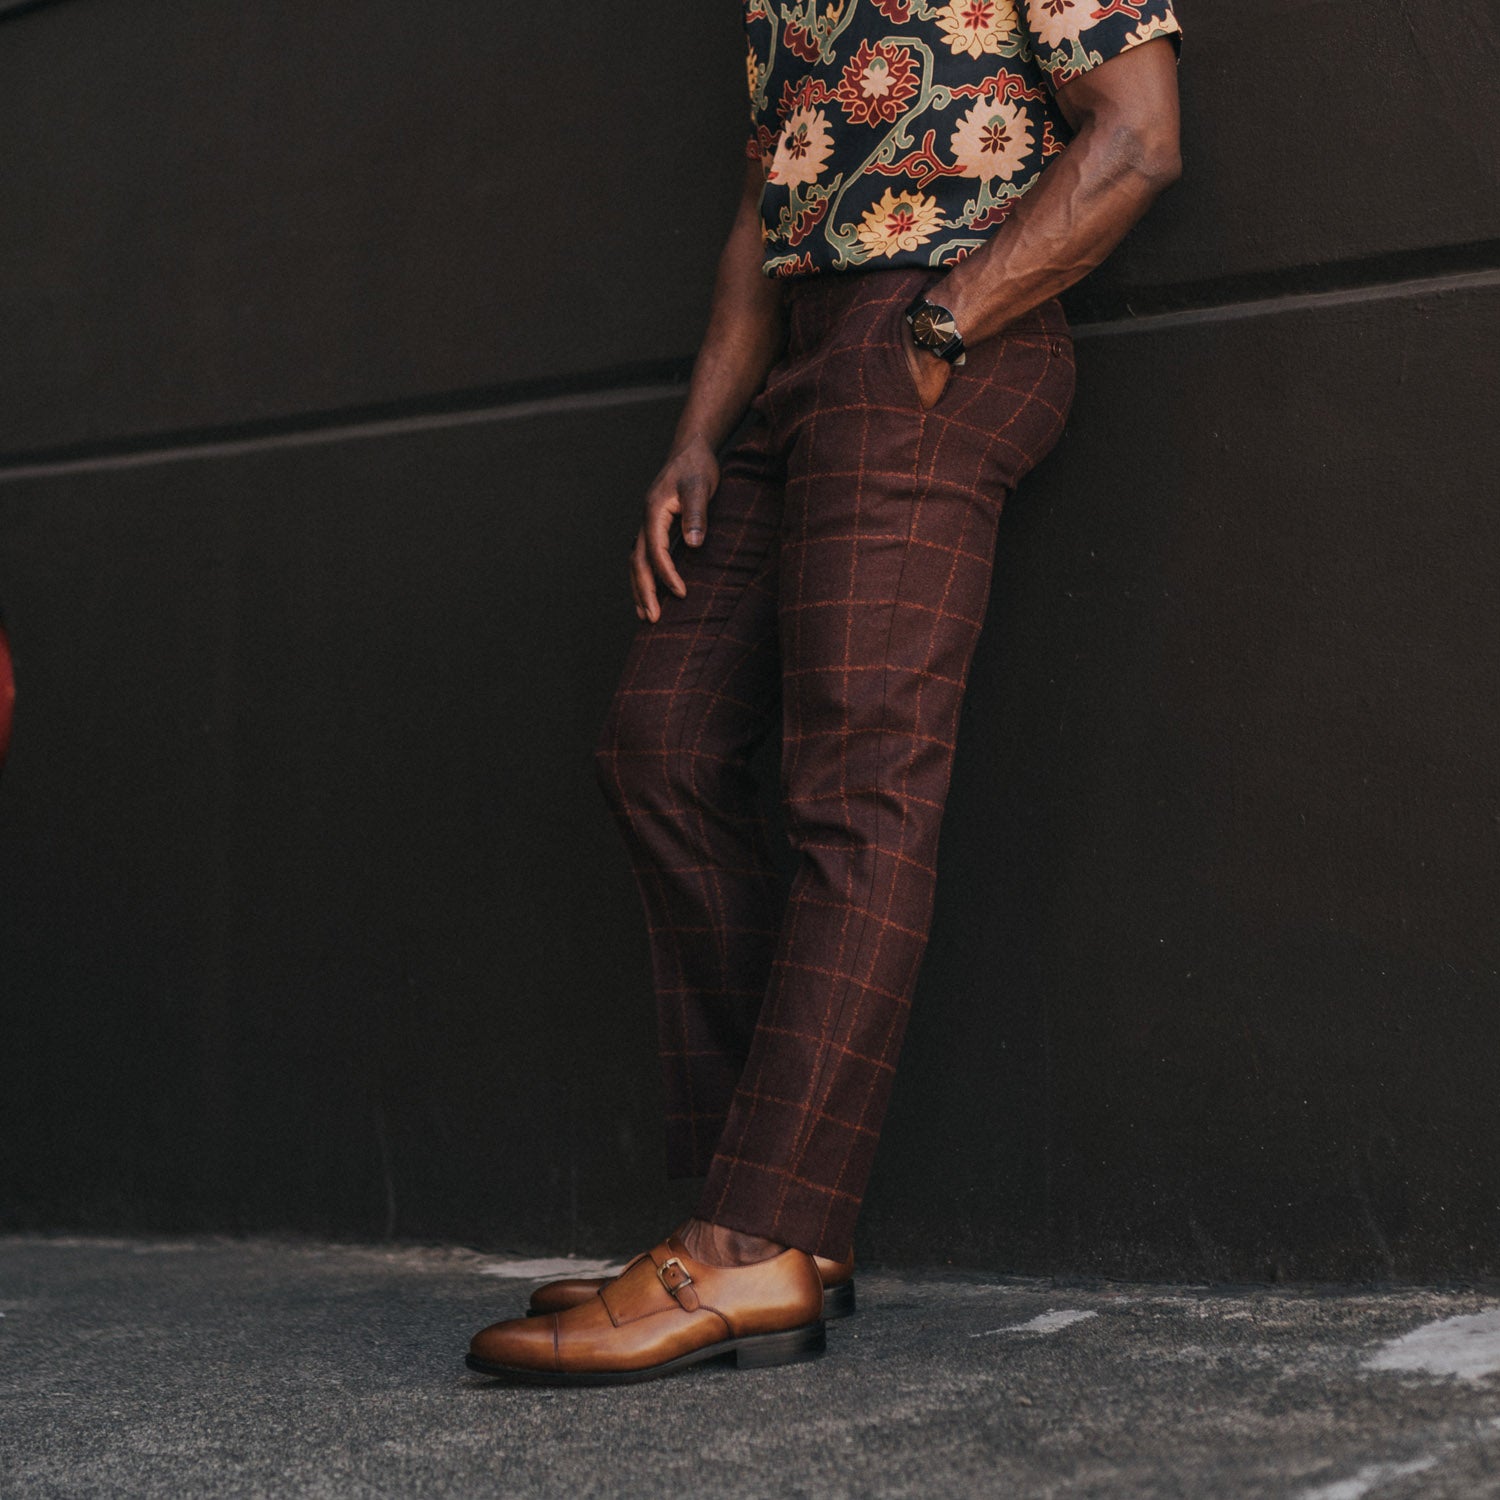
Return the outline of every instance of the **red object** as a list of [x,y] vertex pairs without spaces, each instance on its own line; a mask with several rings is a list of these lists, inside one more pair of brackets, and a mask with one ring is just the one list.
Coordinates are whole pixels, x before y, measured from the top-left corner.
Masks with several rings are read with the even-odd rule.
[[9,750],[15,698],[15,687],[12,660],[8,639],[4,627],[0,625],[0,768],[3,768]]

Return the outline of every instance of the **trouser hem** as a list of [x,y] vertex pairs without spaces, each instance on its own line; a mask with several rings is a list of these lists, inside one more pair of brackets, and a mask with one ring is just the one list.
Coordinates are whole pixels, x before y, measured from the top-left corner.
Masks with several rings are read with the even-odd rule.
[[753,1234],[835,1261],[849,1253],[860,1205],[856,1200],[807,1185],[789,1184],[771,1169],[747,1169],[743,1163],[726,1183],[723,1171],[710,1171],[694,1216],[742,1233]]

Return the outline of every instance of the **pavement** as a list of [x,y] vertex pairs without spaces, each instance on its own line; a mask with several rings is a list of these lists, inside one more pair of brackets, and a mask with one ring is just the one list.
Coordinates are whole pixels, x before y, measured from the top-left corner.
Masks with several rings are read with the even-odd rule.
[[266,1240],[13,1237],[0,1241],[0,1495],[15,1497],[181,1496],[830,1497],[1051,1497],[1333,1500],[1500,1497],[1500,1287],[1307,1289],[1076,1283],[969,1273],[860,1270],[858,1316],[829,1326],[829,1353],[814,1363],[758,1372],[710,1366],[638,1387],[598,1390],[512,1388],[466,1372],[461,1357],[473,1329],[519,1309],[535,1279],[584,1263],[529,1261],[453,1248],[366,1247]]

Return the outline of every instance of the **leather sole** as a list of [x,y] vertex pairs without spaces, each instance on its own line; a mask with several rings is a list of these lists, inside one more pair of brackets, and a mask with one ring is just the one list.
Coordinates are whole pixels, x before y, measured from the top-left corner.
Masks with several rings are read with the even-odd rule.
[[743,1370],[774,1367],[814,1359],[826,1351],[824,1323],[820,1322],[797,1329],[722,1341],[657,1365],[637,1370],[615,1371],[549,1371],[497,1365],[467,1354],[465,1362],[470,1370],[517,1384],[556,1386],[609,1386],[634,1384],[666,1376],[694,1365],[721,1361]]
[[[854,1280],[849,1281],[825,1288],[823,1315],[824,1321],[832,1321],[852,1316],[857,1310]],[[547,1310],[528,1305],[527,1316],[538,1316],[545,1315]]]

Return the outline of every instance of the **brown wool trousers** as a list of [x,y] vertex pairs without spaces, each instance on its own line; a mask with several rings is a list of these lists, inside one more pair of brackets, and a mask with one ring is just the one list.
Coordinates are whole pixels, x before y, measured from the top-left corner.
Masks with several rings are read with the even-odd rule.
[[[663,591],[660,621],[639,625],[595,750],[600,782],[628,846],[648,920],[668,1110],[668,1167],[674,1176],[706,1175],[698,1216],[832,1258],[846,1253],[867,1181],[929,928],[938,841],[966,677],[989,597],[997,519],[1006,496],[1059,437],[1073,392],[1072,342],[1058,302],[1050,300],[971,351],[931,410],[922,410],[904,357],[900,317],[909,300],[939,272],[893,269],[821,276],[788,285],[790,340],[723,462],[702,548],[672,547],[687,597]],[[781,728],[781,797],[796,864],[789,895],[781,902],[747,761],[763,736]]]

